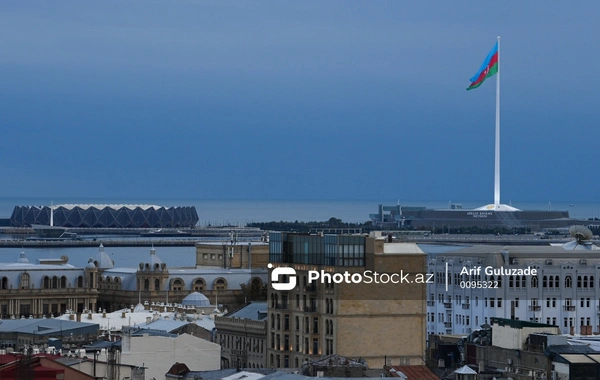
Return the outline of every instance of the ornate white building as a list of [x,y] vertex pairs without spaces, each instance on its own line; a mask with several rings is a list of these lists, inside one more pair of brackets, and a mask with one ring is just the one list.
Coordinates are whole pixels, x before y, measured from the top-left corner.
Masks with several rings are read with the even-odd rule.
[[[496,317],[544,323],[558,326],[563,334],[590,334],[600,331],[600,248],[589,241],[581,239],[559,246],[475,246],[441,254],[428,261],[428,272],[434,275],[434,283],[427,286],[427,333],[446,334],[467,334],[485,324],[490,324],[490,317]],[[536,274],[521,274],[512,271],[528,269]]]

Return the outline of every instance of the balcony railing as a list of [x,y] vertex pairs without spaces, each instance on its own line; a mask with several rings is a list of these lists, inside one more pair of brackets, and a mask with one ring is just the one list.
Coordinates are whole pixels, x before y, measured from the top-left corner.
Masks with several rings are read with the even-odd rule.
[[305,306],[304,308],[304,312],[312,313],[316,313],[317,312],[317,308],[312,306]]
[[470,304],[468,303],[464,303],[466,304],[462,304],[462,309],[466,309],[464,310],[470,309]]
[[435,306],[435,301],[427,301],[427,306]]
[[565,305],[564,307],[563,305],[563,310],[566,311],[575,311],[575,306],[571,305]]
[[539,311],[541,310],[541,306],[539,305],[529,305],[529,311]]
[[276,303],[275,309],[288,309],[288,304],[286,303],[278,303],[277,305]]
[[444,322],[445,329],[446,328],[450,328],[452,327],[452,323],[450,322]]
[[444,307],[447,309],[451,309],[452,307],[452,303],[450,302],[444,302]]

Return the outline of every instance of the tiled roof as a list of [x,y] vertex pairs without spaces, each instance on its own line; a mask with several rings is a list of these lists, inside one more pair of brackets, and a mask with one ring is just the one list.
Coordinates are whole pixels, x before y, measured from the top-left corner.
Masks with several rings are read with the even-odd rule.
[[406,365],[402,365],[400,366],[392,366],[396,373],[393,377],[402,377],[397,374],[400,372],[404,374],[408,380],[439,380],[439,376],[435,375],[429,368],[424,365],[412,365],[414,366]]

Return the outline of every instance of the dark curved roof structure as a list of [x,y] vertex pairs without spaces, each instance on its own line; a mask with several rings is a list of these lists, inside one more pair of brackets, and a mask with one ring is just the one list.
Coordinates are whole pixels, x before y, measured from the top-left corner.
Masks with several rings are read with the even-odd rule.
[[[153,205],[109,205],[87,204],[66,204],[53,206],[53,225],[62,227],[79,228],[181,228],[195,226],[199,220],[198,215],[194,206],[165,207]],[[27,227],[35,224],[50,225],[51,208],[47,206],[15,206],[10,220],[13,227]]]

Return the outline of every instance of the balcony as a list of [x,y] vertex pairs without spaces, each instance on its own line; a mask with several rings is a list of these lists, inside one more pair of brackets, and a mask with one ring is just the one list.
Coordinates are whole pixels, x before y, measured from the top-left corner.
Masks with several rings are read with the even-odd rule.
[[452,307],[452,303],[450,302],[444,302],[444,307],[447,309],[451,309]]
[[539,305],[529,305],[529,311],[539,311],[541,310],[541,306]]
[[284,309],[282,310],[288,309],[288,304],[286,303],[279,303],[275,305],[275,309]]
[[446,328],[450,328],[452,327],[452,323],[450,322],[444,322],[444,327]]
[[566,311],[575,311],[575,306],[571,305],[565,305],[564,307],[563,305],[563,310]]
[[462,309],[466,310],[470,309],[470,304],[468,303],[464,303],[466,304],[462,304]]
[[427,306],[435,306],[435,301],[427,301]]

